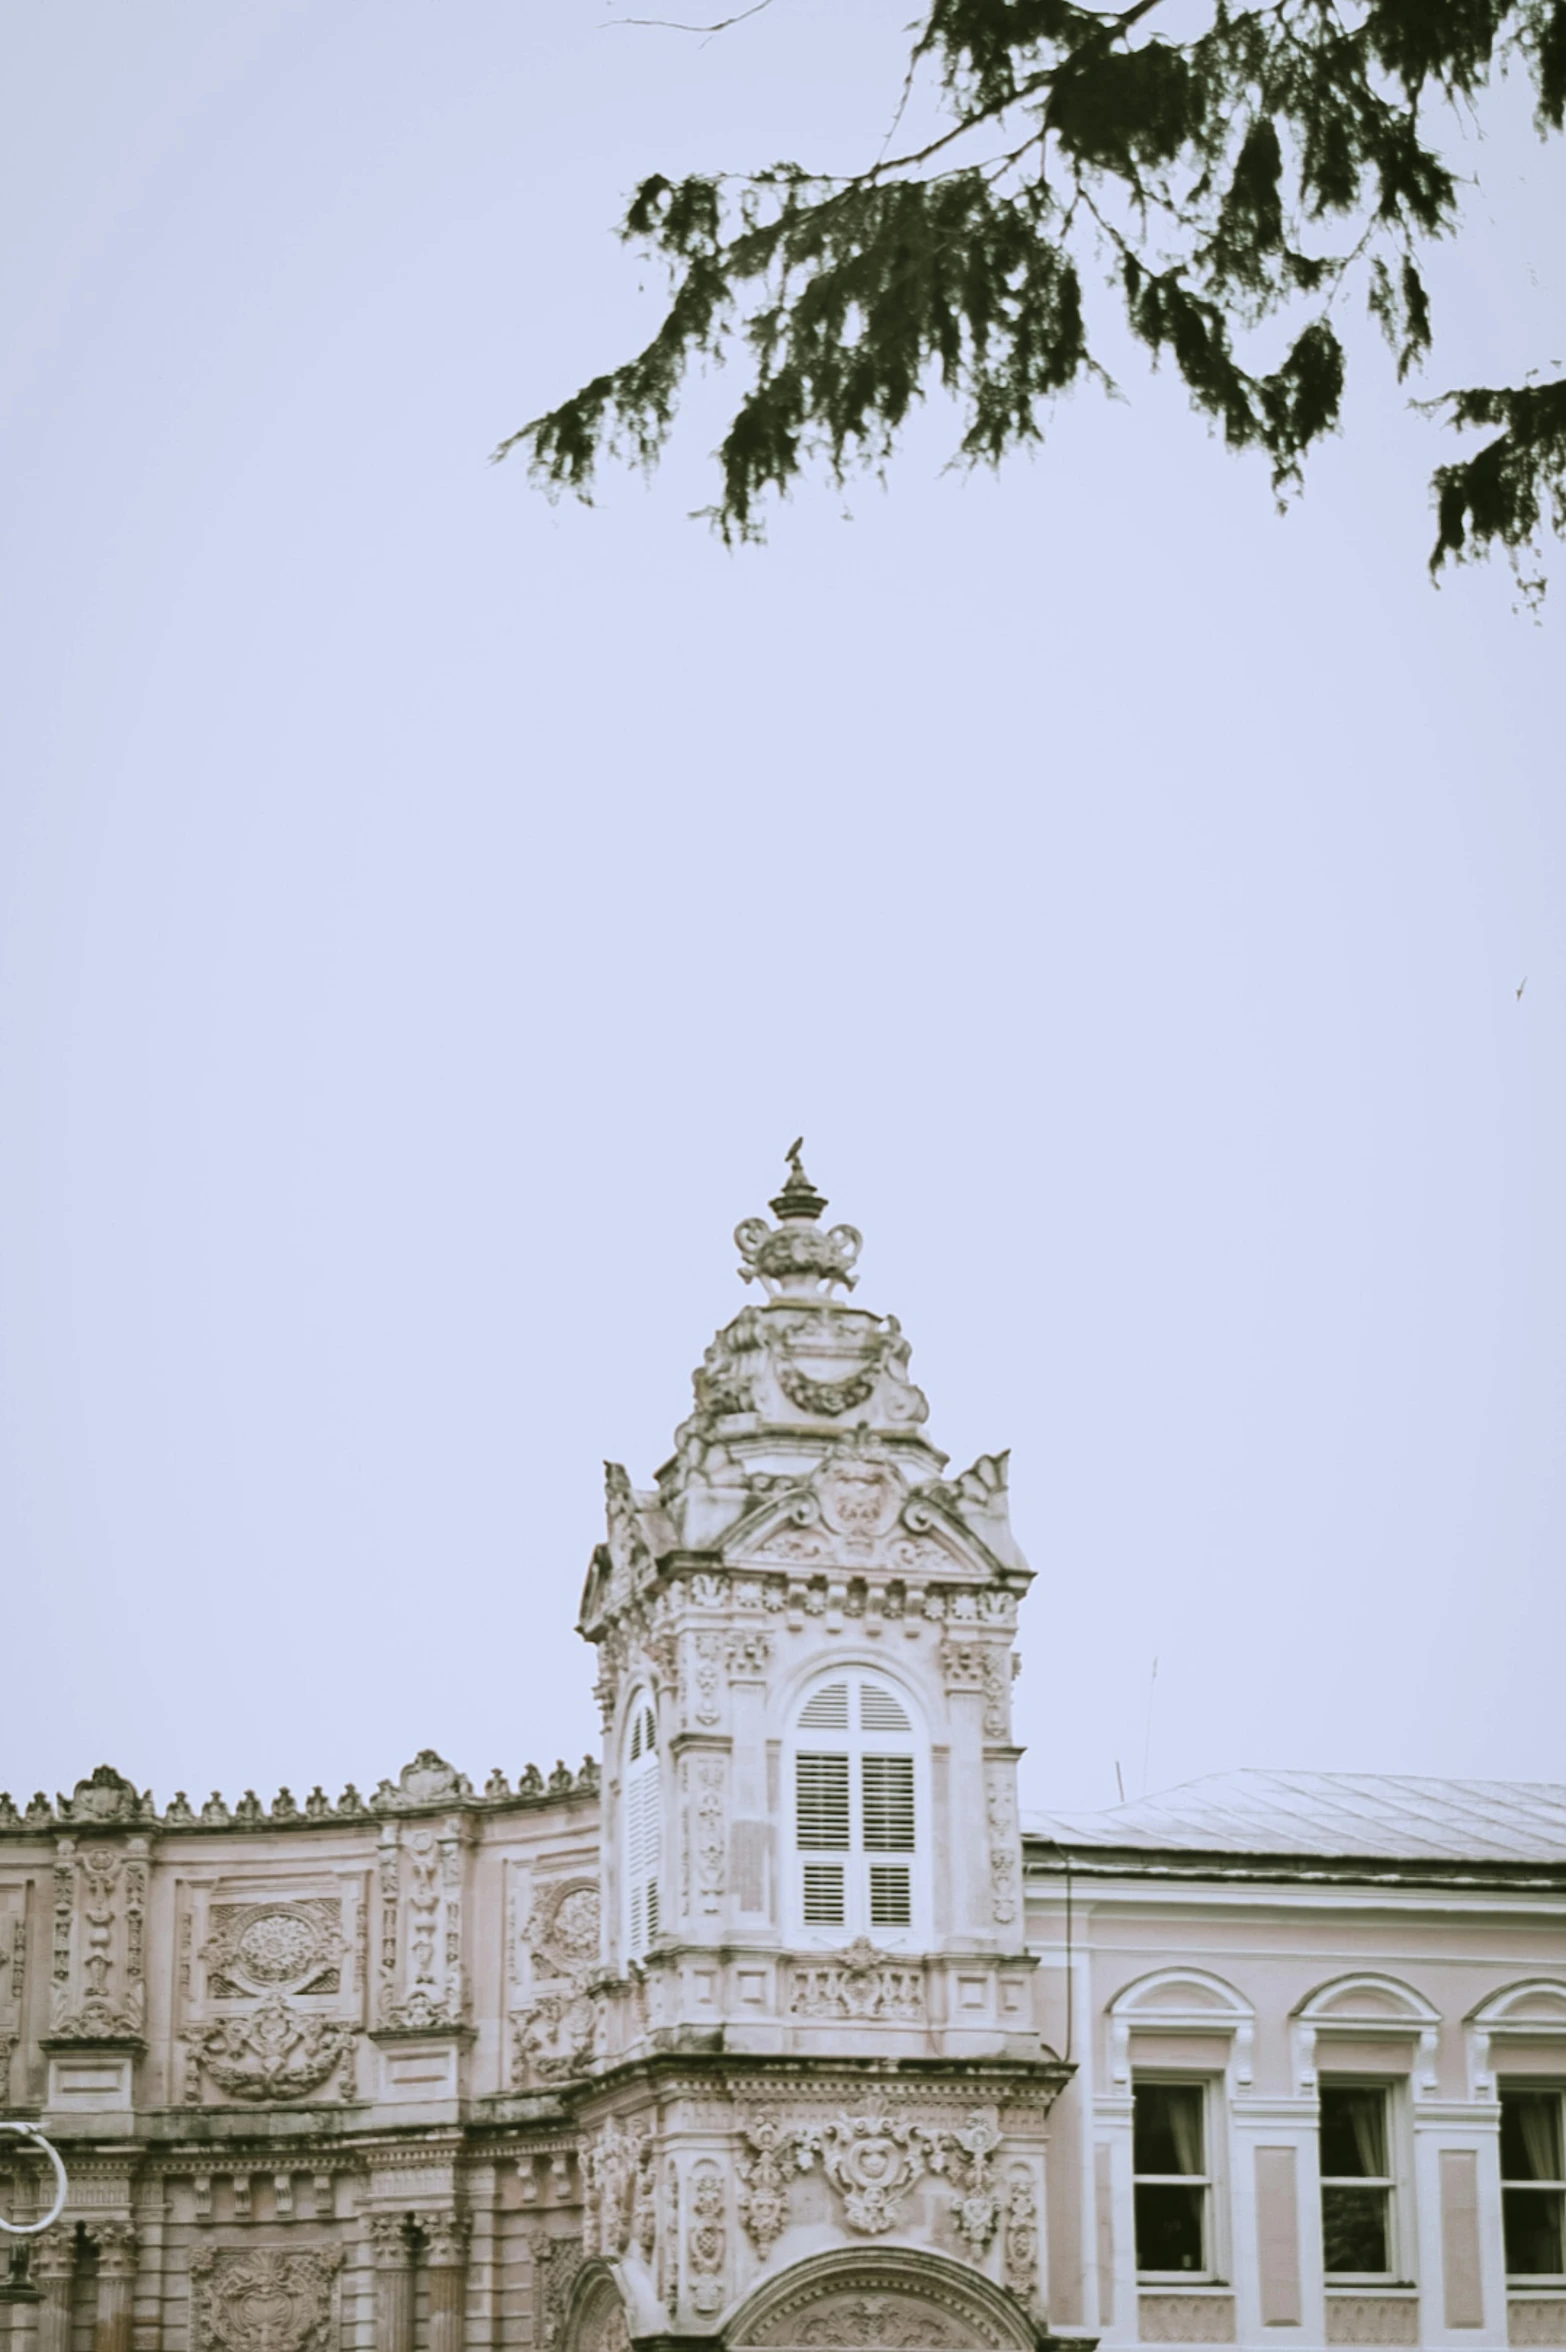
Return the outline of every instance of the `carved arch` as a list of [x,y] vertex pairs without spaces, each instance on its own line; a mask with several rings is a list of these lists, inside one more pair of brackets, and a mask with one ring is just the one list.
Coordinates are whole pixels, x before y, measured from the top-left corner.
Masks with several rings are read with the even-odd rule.
[[1421,1992],[1401,1979],[1375,1972],[1356,1972],[1324,1982],[1305,1996],[1292,2013],[1296,2085],[1302,2094],[1317,2090],[1316,2044],[1323,2031],[1339,2039],[1382,2039],[1409,2036],[1417,2038],[1418,2052],[1414,2084],[1415,2096],[1430,2095],[1438,2088],[1438,2039],[1441,2013]]
[[924,2250],[883,2245],[874,2252],[846,2248],[795,2264],[756,2288],[729,2316],[722,2331],[725,2346],[769,2352],[1036,2352],[1037,2337],[1017,2303],[976,2270]]
[[1252,2082],[1255,2006],[1229,1982],[1205,1970],[1177,1965],[1151,1972],[1122,1988],[1108,2004],[1112,2081],[1118,2089],[1130,2088],[1130,2036],[1133,2030],[1170,2034],[1231,2035],[1235,2081],[1245,2087]]
[[1524,2041],[1554,2045],[1566,2062],[1566,1981],[1533,1977],[1511,1983],[1490,1993],[1467,2014],[1465,2025],[1470,2093],[1475,2099],[1493,2099],[1496,2094],[1493,2044]]
[[626,2306],[611,2266],[600,2259],[585,2263],[573,2283],[559,2335],[559,2352],[630,2352],[631,2328]]

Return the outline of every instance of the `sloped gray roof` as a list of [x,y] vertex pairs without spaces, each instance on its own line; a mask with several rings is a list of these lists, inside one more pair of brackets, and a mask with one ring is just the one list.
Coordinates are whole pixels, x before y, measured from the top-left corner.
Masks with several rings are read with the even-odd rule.
[[1077,1848],[1422,1861],[1566,1863],[1566,1785],[1246,1769],[1201,1778],[1168,1791],[1091,1815],[1029,1814],[1023,1820],[1024,1834]]

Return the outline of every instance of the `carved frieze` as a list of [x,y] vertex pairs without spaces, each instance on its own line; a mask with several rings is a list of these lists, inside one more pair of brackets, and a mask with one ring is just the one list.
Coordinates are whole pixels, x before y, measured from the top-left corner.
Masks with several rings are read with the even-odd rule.
[[[1326,2340],[1332,2346],[1411,2347],[1420,2343],[1419,2308],[1416,2297],[1329,2293],[1326,2303]],[[1561,2306],[1545,2306],[1554,2319],[1554,2333],[1520,2333],[1518,2327],[1519,2305],[1513,2300],[1508,2308],[1508,2339],[1511,2344],[1557,2345],[1566,2342],[1566,2331],[1557,2315]]]
[[230,2251],[199,2244],[190,2254],[189,2267],[193,2282],[194,2339],[201,2352],[329,2352],[334,2340],[334,2284],[343,2259],[340,2249]]
[[1231,2296],[1202,2296],[1173,2292],[1165,2294],[1143,2294],[1138,2297],[1139,2333],[1143,2343],[1202,2344],[1233,2344],[1237,2339],[1234,2301]]
[[818,2020],[922,2021],[925,2011],[922,1969],[875,1948],[868,1939],[860,1936],[839,1953],[798,1965],[793,1972],[790,2013],[797,2017]]

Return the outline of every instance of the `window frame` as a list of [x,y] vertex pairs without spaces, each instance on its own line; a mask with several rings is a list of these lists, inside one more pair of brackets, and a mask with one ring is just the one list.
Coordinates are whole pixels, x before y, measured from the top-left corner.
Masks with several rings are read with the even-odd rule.
[[[664,1840],[662,1755],[656,1698],[650,1688],[642,1684],[632,1695],[622,1732],[620,1790],[621,1826],[620,1846],[623,1876],[622,1929],[624,1951],[627,1961],[643,1961],[664,1926],[661,1906]],[[652,1839],[651,1865],[638,1868],[635,1839],[643,1820],[651,1823]],[[633,1757],[644,1720],[651,1724],[652,1736]],[[647,1889],[652,1889],[651,1920],[646,1900]],[[638,1919],[638,1895],[641,1899],[641,1915]]]
[[[1221,2098],[1228,2078],[1205,2070],[1134,2066],[1129,2077],[1133,2107],[1131,2139],[1132,2247],[1134,2273],[1138,2288],[1160,2289],[1228,2287],[1225,2178],[1222,2162],[1222,2145],[1216,2124],[1225,2107]],[[1136,2169],[1134,2103],[1138,2088],[1194,2088],[1200,2095],[1204,2170],[1199,2174],[1143,2174]],[[1140,2187],[1199,2186],[1202,2192],[1202,2268],[1185,2270],[1142,2268],[1137,2232],[1137,2192]]]
[[1504,2168],[1504,2108],[1509,2097],[1546,2095],[1556,2102],[1557,2146],[1561,2165],[1566,2171],[1566,2089],[1558,2079],[1507,2076],[1497,2074],[1496,2097],[1503,2112],[1503,2126],[1497,2137],[1497,2158],[1502,2210],[1503,2271],[1507,2291],[1557,2291],[1566,2286],[1566,2267],[1553,2272],[1512,2271],[1505,2252],[1507,2202],[1512,2195],[1555,2196],[1558,2206],[1563,2265],[1566,2265],[1566,2177],[1552,2181],[1526,2181],[1510,2178]]
[[[1403,2079],[1382,2074],[1361,2074],[1334,2070],[1317,2075],[1317,2104],[1318,2208],[1323,2282],[1327,2293],[1395,2289],[1412,2284],[1412,2265],[1406,2258],[1403,2194],[1407,2178],[1403,2138]],[[1324,2094],[1335,2090],[1379,2092],[1383,2102],[1384,2155],[1388,2170],[1384,2175],[1327,2175],[1321,2164],[1321,2107]],[[1385,2195],[1387,2268],[1381,2271],[1331,2271],[1326,2268],[1325,2199],[1328,2188],[1381,2192]]]
[[[874,1663],[845,1660],[817,1670],[800,1690],[790,1710],[784,1760],[789,1868],[788,1917],[790,1938],[805,1949],[840,1949],[861,1937],[893,1952],[922,1948],[929,1939],[930,1743],[923,1713],[915,1696],[896,1676]],[[846,1757],[848,1764],[848,1843],[842,1847],[801,1843],[800,1772],[801,1758]],[[869,1846],[865,1840],[866,1759],[903,1758],[911,1760],[912,1847]],[[839,1922],[807,1919],[806,1872],[839,1864],[843,1873],[843,1917]],[[907,1923],[872,1918],[872,1870],[905,1867],[909,1876]],[[863,1728],[861,1693],[867,1685],[892,1697],[910,1727],[906,1733]],[[847,1729],[805,1726],[802,1719],[814,1700],[838,1682],[848,1684]],[[895,1810],[897,1800],[883,1791],[883,1800]]]

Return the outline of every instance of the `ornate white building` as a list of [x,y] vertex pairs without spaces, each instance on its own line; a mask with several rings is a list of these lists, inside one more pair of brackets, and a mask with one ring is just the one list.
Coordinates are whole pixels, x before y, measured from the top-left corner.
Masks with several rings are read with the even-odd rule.
[[849,1304],[860,1236],[831,1227],[795,1156],[774,1215],[738,1228],[744,1276],[762,1289],[711,1344],[671,1457],[644,1491],[614,1466],[579,1623],[596,1656],[603,1762],[474,1788],[428,1751],[368,1798],[155,1804],[106,1767],[55,1804],[0,1801],[0,2059],[13,2115],[39,2116],[68,2159],[72,2202],[33,2265],[42,2301],[0,2313],[19,2352],[696,2352],[1046,2352],[1050,2344],[1566,2346],[1566,1790],[1244,1773],[1087,1821],[1018,1822],[1012,1688],[1019,1616],[1032,1576],[1009,1527],[1004,1456],[947,1475],[897,1321]]

